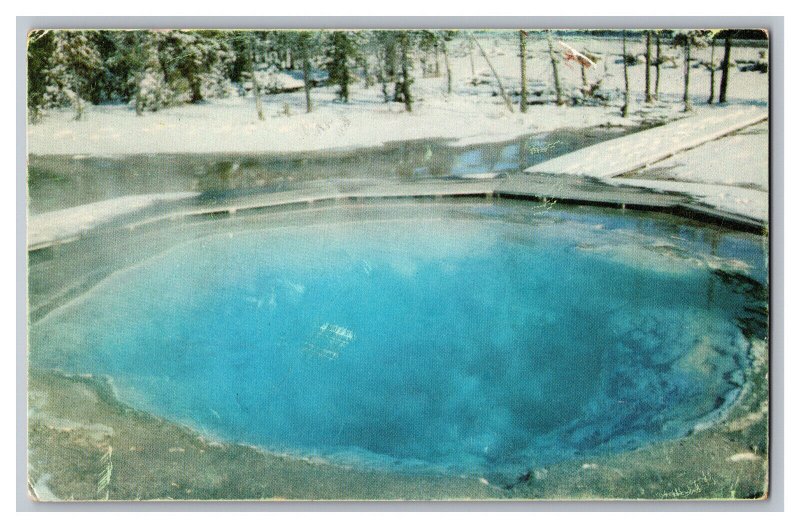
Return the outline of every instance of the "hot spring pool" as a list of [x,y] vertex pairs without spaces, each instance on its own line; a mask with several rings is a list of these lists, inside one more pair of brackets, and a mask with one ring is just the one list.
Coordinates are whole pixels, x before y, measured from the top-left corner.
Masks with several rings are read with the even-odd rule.
[[766,282],[763,249],[757,237],[687,226],[664,217],[608,212],[590,208],[551,209],[481,203],[468,205],[405,206],[402,213],[336,213],[320,222],[274,222],[256,217],[243,221],[209,220],[204,230],[115,273],[31,325],[31,367],[109,376],[122,401],[225,440],[253,444],[271,450],[373,467],[513,475],[537,465],[635,447],[686,434],[699,423],[710,420],[737,395],[748,360],[747,320],[764,301],[754,291]]

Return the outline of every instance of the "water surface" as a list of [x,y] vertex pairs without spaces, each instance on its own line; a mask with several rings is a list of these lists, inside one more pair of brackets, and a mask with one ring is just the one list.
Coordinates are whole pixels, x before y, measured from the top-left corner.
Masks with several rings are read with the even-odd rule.
[[31,328],[31,366],[110,376],[123,402],[187,424],[216,437],[302,455],[317,455],[357,465],[511,476],[543,464],[631,448],[683,435],[730,402],[742,384],[749,344],[747,330],[764,326],[746,324],[765,306],[763,250],[757,238],[682,225],[659,216],[627,215],[590,208],[544,208],[467,202],[460,204],[358,207],[309,223],[279,223],[255,217],[242,224],[214,221],[218,229],[180,244],[107,278],[92,290],[48,314]]
[[382,183],[437,178],[457,178],[478,173],[516,171],[576,149],[636,131],[632,129],[595,127],[590,129],[566,129],[542,134],[526,135],[511,141],[465,146],[454,146],[437,139],[389,143],[385,147],[332,151],[283,154],[253,154],[241,153],[219,154],[159,154],[112,157],[29,156],[29,210],[35,214],[133,194],[197,191],[211,195],[246,190],[283,191],[308,186],[310,182],[331,187],[361,181]]

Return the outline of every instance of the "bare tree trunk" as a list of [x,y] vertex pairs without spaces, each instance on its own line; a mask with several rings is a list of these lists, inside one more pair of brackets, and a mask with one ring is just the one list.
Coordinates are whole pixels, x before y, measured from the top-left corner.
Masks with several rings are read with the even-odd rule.
[[651,92],[651,74],[652,51],[651,40],[651,31],[646,31],[646,55],[645,60],[646,64],[645,79],[645,103],[653,103],[653,98]]
[[687,40],[685,46],[685,59],[684,92],[683,101],[685,106],[684,108],[684,112],[688,112],[692,110],[692,107],[690,97],[690,83],[691,61],[691,38],[687,34]]
[[661,64],[661,52],[660,29],[656,33],[656,71],[654,91],[654,99],[658,101],[659,95],[660,78]]
[[500,93],[506,104],[510,112],[513,113],[513,106],[509,97],[508,96],[496,71],[488,56],[478,41],[473,37],[475,36],[469,35],[475,43],[479,50],[482,55],[489,66],[492,73],[498,85]]
[[623,60],[624,82],[625,87],[624,100],[624,104],[621,110],[622,114],[622,117],[628,117],[629,109],[630,95],[629,82],[627,58],[627,37],[626,32],[624,29],[622,33],[623,55]]
[[588,83],[588,79],[586,71],[588,68],[581,66],[581,74],[582,88],[582,92],[584,96],[588,96],[590,92],[590,88]]
[[84,102],[79,93],[77,89],[75,89],[75,98],[74,105],[76,113],[74,120],[78,121],[82,120],[85,111],[85,107]]
[[382,92],[384,99],[384,103],[388,103],[391,99],[388,86],[390,77],[388,62],[387,55],[388,57],[388,52],[384,49],[379,52],[378,59],[380,63],[380,67],[379,69]]
[[722,73],[719,97],[719,103],[725,103],[727,98],[727,92],[731,54],[732,39],[731,32],[727,31],[725,39],[725,48],[722,64]]
[[716,38],[712,36],[711,43],[711,50],[710,67],[709,65],[710,73],[710,93],[709,97],[707,101],[708,104],[713,104],[715,97],[715,74],[716,70],[715,61],[715,48]]
[[306,105],[306,112],[308,113],[312,112],[311,85],[311,81],[310,77],[311,71],[307,48],[304,46],[302,53],[303,53],[302,60],[304,82],[304,86]]
[[135,83],[136,90],[135,95],[135,111],[137,116],[143,116],[143,104],[142,91],[141,86],[144,75],[141,71],[137,73]]
[[564,104],[562,89],[561,87],[558,66],[558,62],[554,51],[551,33],[548,30],[547,37],[549,52],[553,73],[556,96],[556,102],[559,107]]
[[520,110],[523,114],[527,112],[528,102],[527,79],[527,32],[523,30],[519,30],[519,37],[520,61],[521,80],[520,103]]
[[408,40],[408,36],[406,32],[401,32],[400,38],[401,56],[401,61],[402,83],[401,87],[406,111],[412,112],[412,96],[410,90],[411,78],[410,80],[411,71],[411,67],[409,63],[409,57],[408,48],[409,44]]
[[450,94],[452,93],[452,73],[447,46],[447,42],[442,42],[442,49],[445,63],[447,79],[447,93]]
[[255,38],[254,34],[251,34],[250,45],[250,71],[252,84],[256,105],[258,119],[263,121],[264,117],[259,84],[258,81],[255,70],[255,64],[256,60],[255,53]]
[[471,37],[468,41],[469,47],[469,54],[471,70],[472,78],[472,84],[476,84],[477,79],[476,78],[475,66],[474,62],[473,51],[473,43]]

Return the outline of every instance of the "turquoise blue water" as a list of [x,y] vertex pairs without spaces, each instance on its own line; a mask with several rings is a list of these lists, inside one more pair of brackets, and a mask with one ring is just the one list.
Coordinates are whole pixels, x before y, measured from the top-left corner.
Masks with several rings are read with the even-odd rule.
[[250,443],[274,450],[374,466],[509,475],[552,462],[634,447],[685,434],[731,400],[741,383],[748,348],[741,322],[754,302],[752,290],[737,285],[763,282],[763,251],[754,240],[732,236],[710,239],[704,231],[615,215],[571,213],[555,210],[517,223],[512,209],[487,205],[472,216],[333,223],[317,226],[233,230],[178,246],[118,274],[35,324],[31,331],[31,361],[34,367],[111,376],[122,400],[156,414],[183,422],[222,439]]

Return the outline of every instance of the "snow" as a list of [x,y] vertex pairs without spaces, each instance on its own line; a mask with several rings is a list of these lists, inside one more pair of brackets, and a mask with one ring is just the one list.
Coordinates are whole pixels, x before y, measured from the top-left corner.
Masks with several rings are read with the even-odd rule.
[[[115,107],[97,107],[86,121],[72,121],[72,111],[60,112],[44,122],[29,128],[29,153],[34,154],[93,155],[109,156],[148,153],[291,152],[378,146],[388,142],[426,138],[452,138],[462,145],[503,140],[528,133],[543,132],[563,127],[587,127],[609,124],[625,124],[614,110],[598,107],[585,109],[546,107],[535,115],[508,114],[491,100],[475,96],[454,98],[453,102],[421,102],[414,114],[405,112],[401,104],[385,104],[357,100],[349,104],[320,104],[314,112],[285,115],[285,106],[266,97],[264,107],[267,120],[257,121],[253,99],[231,98],[204,105],[190,105],[162,110],[137,119],[126,109]],[[292,112],[304,112],[295,104],[287,103]],[[279,100],[292,99],[283,93]]]
[[[767,110],[760,107],[730,107],[721,110],[705,111],[665,125],[598,144],[555,158],[526,169],[528,173],[545,173],[593,177],[614,185],[627,185],[663,192],[675,192],[690,195],[694,200],[724,211],[767,222],[769,211],[769,160]],[[738,130],[736,134],[726,135]]]
[[696,200],[714,207],[758,220],[766,224],[769,218],[769,147],[768,124],[762,123],[678,154],[634,173],[628,178],[619,178],[616,183],[647,188],[664,192],[678,192],[690,195]]
[[636,176],[652,180],[667,179],[678,182],[694,182],[702,180],[706,183],[755,189],[764,192],[768,192],[769,156],[769,145],[768,124],[764,122],[744,129],[734,134],[726,136],[653,164],[639,172]]
[[57,240],[62,240],[78,236],[83,232],[119,217],[145,209],[159,202],[181,200],[195,196],[200,193],[188,192],[136,195],[131,195],[50,212],[30,216],[28,220],[28,247],[33,248]]
[[[662,192],[681,192],[714,207],[764,221],[768,218],[768,134],[745,133],[719,137],[766,118],[770,76],[731,68],[727,105],[707,105],[710,72],[703,66],[692,67],[690,91],[695,111],[683,114],[683,61],[680,49],[664,45],[661,54],[676,56],[675,66],[661,69],[659,102],[644,104],[645,65],[641,62],[628,68],[631,90],[630,118],[620,117],[623,83],[620,39],[558,36],[573,49],[600,59],[587,73],[589,84],[600,82],[600,98],[589,104],[558,106],[552,103],[531,105],[526,114],[507,110],[485,61],[477,50],[471,52],[476,71],[473,79],[468,41],[463,35],[448,44],[453,80],[453,93],[446,93],[445,60],[441,60],[441,77],[425,77],[417,67],[413,86],[414,112],[406,113],[402,103],[384,103],[380,83],[367,87],[361,79],[351,86],[350,103],[336,102],[336,86],[313,88],[313,112],[306,114],[303,90],[262,96],[266,120],[258,121],[253,95],[230,97],[149,112],[140,117],[126,104],[88,107],[84,121],[75,121],[72,109],[51,111],[38,123],[28,126],[28,150],[33,155],[114,156],[149,153],[283,153],[379,146],[389,142],[441,137],[457,145],[497,142],[557,129],[603,126],[631,126],[654,121],[668,124],[548,161],[532,170],[595,176],[610,184],[639,186]],[[481,34],[479,38],[509,94],[518,99],[519,81],[518,33],[514,32],[493,35]],[[528,87],[532,100],[554,101],[551,66],[545,37],[531,33],[528,44]],[[144,197],[128,197],[115,204],[103,202],[85,207],[89,210],[58,212],[58,223],[67,222],[70,231],[79,232],[113,206],[126,213]],[[561,61],[561,81],[567,101],[578,98],[583,84],[579,65]],[[301,87],[297,71],[270,74],[281,89]],[[733,61],[757,61],[762,49],[733,47]],[[31,218],[31,237],[43,236],[57,219]],[[628,53],[644,54],[644,42],[629,38]],[[709,61],[711,48],[693,49],[693,58]],[[751,130],[763,130],[767,125],[758,125]]]
[[[500,97],[491,95],[498,90],[485,62],[477,51],[472,52],[479,84],[473,85],[467,41],[461,37],[448,44],[453,75],[453,94],[447,94],[443,60],[441,77],[424,77],[417,69],[413,87],[415,100],[413,114],[405,112],[402,103],[384,103],[379,83],[366,88],[362,80],[351,87],[351,101],[346,104],[335,102],[336,86],[313,88],[314,111],[306,114],[303,91],[263,96],[265,121],[258,121],[253,96],[218,99],[205,103],[168,108],[139,117],[126,104],[90,107],[83,121],[74,121],[72,109],[52,111],[41,122],[28,127],[28,147],[31,154],[97,155],[110,156],[145,153],[228,152],[291,152],[376,146],[387,142],[428,138],[447,138],[460,145],[506,140],[513,137],[567,127],[624,126],[652,117],[652,108],[643,106],[644,66],[629,67],[633,115],[627,119],[620,118],[618,99],[622,89],[622,65],[616,62],[621,52],[621,41],[613,39],[560,38],[576,49],[603,57],[588,73],[589,83],[603,79],[601,92],[612,101],[609,106],[578,106],[532,105],[526,114],[509,113]],[[507,90],[512,93],[519,88],[519,63],[516,32],[480,38]],[[529,38],[528,85],[533,98],[538,91],[542,98],[551,97],[552,73],[545,39],[534,34]],[[768,93],[768,76],[755,72],[742,72],[732,69],[728,101],[737,104],[766,104]],[[680,107],[683,85],[682,68],[662,68],[659,112],[672,117]],[[561,64],[561,78],[567,97],[578,92],[582,83],[580,70],[574,63]],[[699,107],[708,94],[708,71],[696,67],[692,73],[691,91]],[[733,48],[734,59],[757,60],[758,49]],[[298,84],[295,76],[282,72],[281,82]],[[630,50],[644,52],[644,44],[630,41]],[[695,50],[697,58],[708,59],[710,49]],[[665,52],[678,53],[665,45]]]
[[624,136],[569,153],[528,168],[525,172],[537,172],[595,177],[603,179],[610,178],[638,169],[677,153],[697,146],[768,118],[767,108],[744,106],[733,106],[709,111],[703,111],[685,118],[635,134]]
[[617,184],[639,187],[664,192],[674,192],[690,195],[694,200],[724,211],[733,213],[761,221],[766,224],[768,220],[769,193],[755,189],[700,183],[692,183],[662,180],[625,179],[616,181]]

